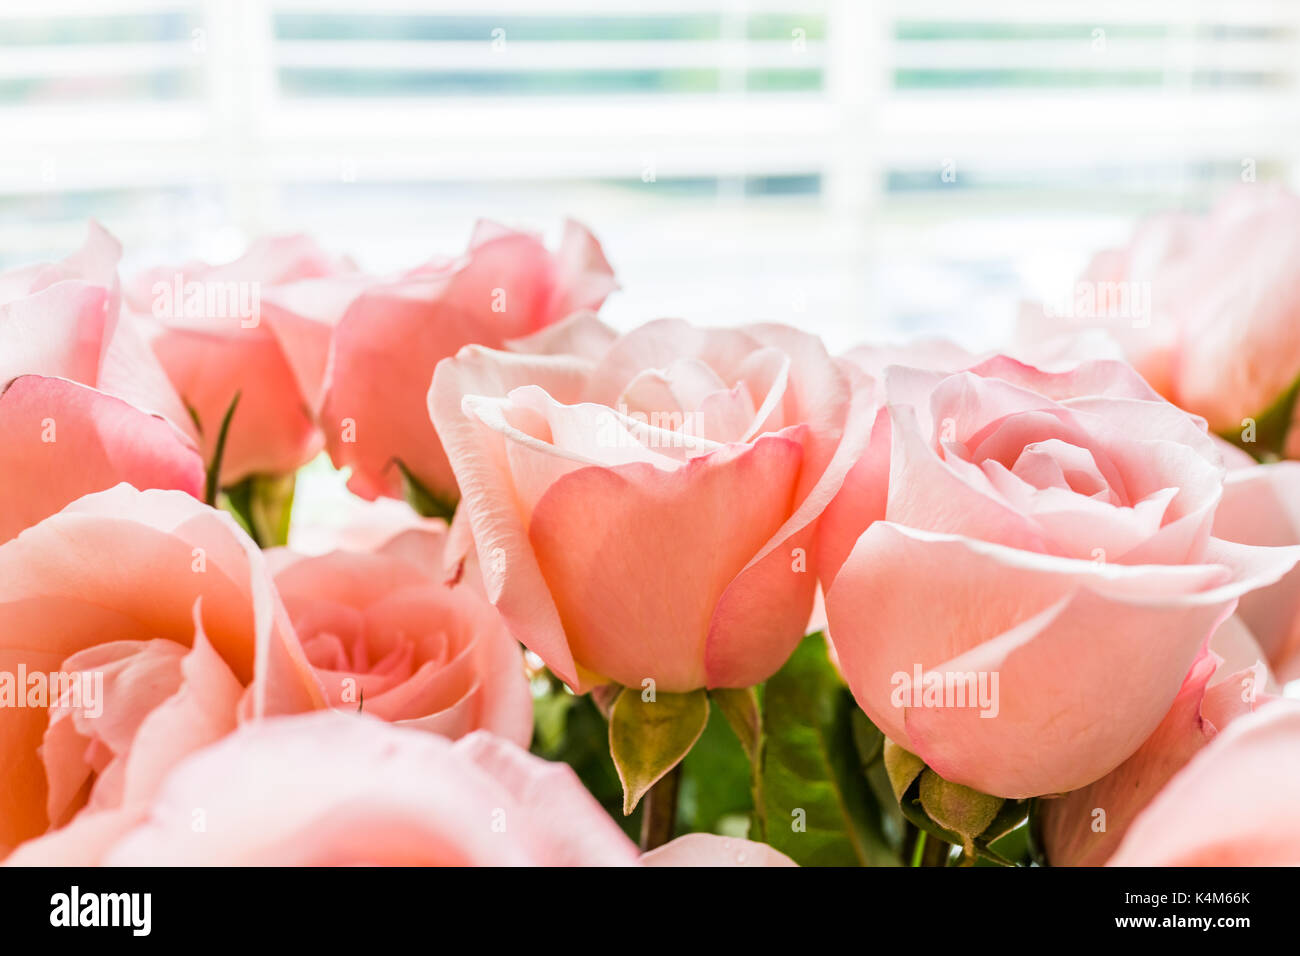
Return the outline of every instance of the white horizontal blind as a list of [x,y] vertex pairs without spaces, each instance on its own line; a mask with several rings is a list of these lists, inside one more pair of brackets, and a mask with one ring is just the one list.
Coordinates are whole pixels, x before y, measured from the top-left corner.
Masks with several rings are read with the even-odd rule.
[[87,215],[123,219],[147,228],[148,219],[179,203],[204,199],[216,209],[216,177],[208,159],[212,124],[201,56],[202,12],[195,2],[152,0],[96,2],[5,0],[0,3],[0,263],[63,255],[80,240]]
[[650,249],[633,224],[660,240],[670,228],[687,264],[700,231],[721,235],[739,261],[786,269],[830,302],[859,298],[862,263],[880,250],[948,254],[915,224],[1032,213],[1129,215],[1145,207],[1202,203],[1206,191],[1241,178],[1246,163],[1259,179],[1295,178],[1300,162],[1300,0],[554,0],[0,0],[0,263],[52,254],[75,244],[87,214],[104,217],[142,256],[216,234],[233,250],[248,233],[304,223],[351,249],[375,236],[419,232],[422,248],[444,248],[429,237],[448,209],[526,209],[526,196],[554,197],[607,214],[601,230],[627,229],[627,247]]
[[275,218],[279,186],[349,182],[613,180],[659,182],[816,176],[827,152],[826,131],[834,122],[823,91],[825,11],[822,3],[724,2],[483,3],[455,2],[362,4],[306,0],[244,0],[99,2],[8,0],[0,6],[0,123],[6,147],[0,160],[0,199],[42,197],[26,207],[58,214],[59,196],[147,190],[211,191],[249,229]]
[[[1151,0],[986,0],[974,5],[934,0],[901,0],[891,6],[891,91],[881,117],[882,148],[890,189],[903,192],[953,185],[966,192],[1032,192],[1075,191],[1085,203],[1152,193],[1155,202],[1253,174],[1259,179],[1294,178],[1300,156],[1300,4],[1292,0]],[[935,173],[948,160],[957,168],[956,183],[946,183]]]
[[[377,7],[317,0],[281,0],[274,5],[276,32],[274,63],[279,94],[262,117],[273,155],[285,172],[326,180],[339,176],[334,164],[342,154],[358,177],[512,180],[553,179],[672,180],[700,177],[805,175],[817,171],[829,116],[824,92],[823,3],[732,2],[494,3],[380,3]],[[339,128],[349,131],[346,147],[336,137]]]

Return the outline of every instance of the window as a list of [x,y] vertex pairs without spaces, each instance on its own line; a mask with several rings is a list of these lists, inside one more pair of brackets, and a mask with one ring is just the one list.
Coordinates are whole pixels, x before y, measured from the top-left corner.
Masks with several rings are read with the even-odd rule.
[[901,331],[942,331],[979,346],[1005,331],[1028,281],[1067,282],[1090,249],[1124,234],[1133,214],[1158,206],[1201,206],[1213,191],[1247,176],[1294,181],[1300,168],[1300,1],[1010,0],[819,0],[604,0],[447,2],[308,0],[7,0],[0,14],[0,265],[57,255],[76,244],[85,217],[95,215],[124,239],[135,261],[230,256],[256,231],[305,229],[372,268],[393,268],[460,247],[478,215],[547,228],[567,214],[587,221],[604,241],[626,289],[610,303],[611,317],[624,325],[669,312],[718,323],[775,318],[814,328],[836,346]]

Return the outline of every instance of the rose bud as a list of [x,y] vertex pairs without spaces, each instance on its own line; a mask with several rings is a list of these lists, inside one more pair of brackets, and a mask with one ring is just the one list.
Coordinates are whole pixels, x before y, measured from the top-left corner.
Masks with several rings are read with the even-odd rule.
[[203,494],[203,464],[195,446],[192,423],[132,317],[120,314],[116,268],[120,253],[118,242],[94,222],[81,250],[61,262],[0,273],[0,543],[82,496],[126,481],[140,488],[179,489],[193,495]]
[[362,497],[409,497],[426,513],[449,517],[460,495],[451,468],[428,414],[426,398],[436,364],[469,343],[500,347],[509,339],[530,335],[582,309],[597,309],[616,285],[599,243],[583,226],[569,221],[559,248],[552,253],[532,234],[507,230],[492,223],[480,223],[465,254],[459,259],[434,261],[395,280],[377,283],[351,305],[337,327],[331,380],[321,419],[331,457],[337,467],[352,469],[348,487]]

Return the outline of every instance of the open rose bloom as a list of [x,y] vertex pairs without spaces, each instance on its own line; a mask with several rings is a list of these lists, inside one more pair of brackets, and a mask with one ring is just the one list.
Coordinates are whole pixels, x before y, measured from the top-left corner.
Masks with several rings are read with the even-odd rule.
[[1076,313],[981,354],[941,340],[864,344],[837,356],[812,332],[766,321],[715,328],[707,315],[613,326],[596,314],[619,285],[599,240],[572,221],[554,241],[484,221],[463,249],[378,274],[300,234],[256,239],[232,262],[158,264],[119,278],[122,246],[97,223],[68,258],[0,273],[0,860],[8,866],[460,866],[739,867],[947,865],[1300,865],[1300,462],[1271,460],[1300,442],[1284,403],[1300,373],[1300,200],[1265,190],[1232,196],[1207,216],[1158,217],[1092,263],[1083,283],[1150,291],[1119,324]]
[[[25,688],[12,682],[0,713],[0,761],[6,769],[0,847],[4,851],[48,833],[45,851],[54,859],[77,862],[92,844],[113,834],[137,815],[176,760],[232,731],[239,721],[324,707],[325,701],[307,659],[279,609],[262,555],[231,519],[180,492],[138,491],[124,485],[82,498],[0,547],[0,670],[7,676],[28,675]],[[59,690],[49,690],[55,680],[30,681],[37,674],[58,676]]]
[[[516,636],[570,686],[581,691],[608,681],[637,688],[650,679],[663,691],[682,692],[704,687],[746,687],[765,680],[786,660],[810,616],[816,579],[811,560],[818,520],[865,437],[867,418],[854,403],[851,370],[833,361],[816,339],[782,326],[756,326],[733,330],[699,329],[680,321],[659,320],[620,338],[580,315],[567,328],[503,352],[472,346],[439,366],[429,397],[430,409],[455,469],[488,593]],[[581,342],[581,351],[554,353],[556,342]]]
[[[634,866],[641,862],[636,848],[565,765],[543,762],[507,741],[481,730],[455,743],[437,735],[400,730],[371,719],[326,714],[311,717],[283,718],[250,727],[177,767],[147,818],[103,848],[99,860],[108,865],[217,865]],[[648,854],[645,865],[724,866],[789,866],[791,861],[766,846],[695,833]],[[196,800],[209,807],[214,830],[196,831],[191,822]]]
[[[1069,372],[1049,373],[999,357],[953,375],[894,365],[886,371],[872,457],[845,486],[860,501],[879,505],[875,516],[850,506],[826,519],[867,526],[838,570],[827,569],[829,627],[841,667],[859,703],[878,727],[948,780],[997,796],[1019,798],[1070,791],[1091,783],[1131,755],[1162,721],[1197,655],[1243,594],[1278,581],[1300,557],[1295,548],[1257,548],[1216,538],[1211,533],[1226,470],[1202,423],[1159,398],[1129,367],[1113,362],[1086,363]],[[948,686],[948,675],[975,674],[988,698],[982,708],[933,706],[914,675],[932,672]]]
[[532,736],[532,706],[519,646],[478,589],[469,580],[450,588],[441,579],[445,533],[436,527],[417,526],[396,534],[373,550],[335,550],[319,556],[301,556],[285,550],[268,552],[276,587],[304,651],[331,706],[368,712],[389,721],[416,726],[453,738],[483,728],[526,748]]

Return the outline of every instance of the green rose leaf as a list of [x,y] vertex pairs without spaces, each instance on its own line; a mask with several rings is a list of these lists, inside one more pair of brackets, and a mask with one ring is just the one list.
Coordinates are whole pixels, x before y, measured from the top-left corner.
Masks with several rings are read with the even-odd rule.
[[640,689],[625,688],[614,701],[609,718],[609,749],[624,789],[624,814],[630,814],[647,791],[685,757],[702,733],[708,720],[709,707],[707,694],[703,689],[682,694],[660,692],[650,700],[644,699]]
[[865,776],[855,740],[852,714],[857,707],[830,661],[822,634],[807,635],[781,670],[768,681],[764,691],[762,721],[762,791],[757,814],[761,838],[802,865],[899,865],[880,829],[881,812]]
[[883,734],[860,709],[855,708],[852,712],[851,717],[854,738],[863,771],[865,772],[881,761],[885,739]]

